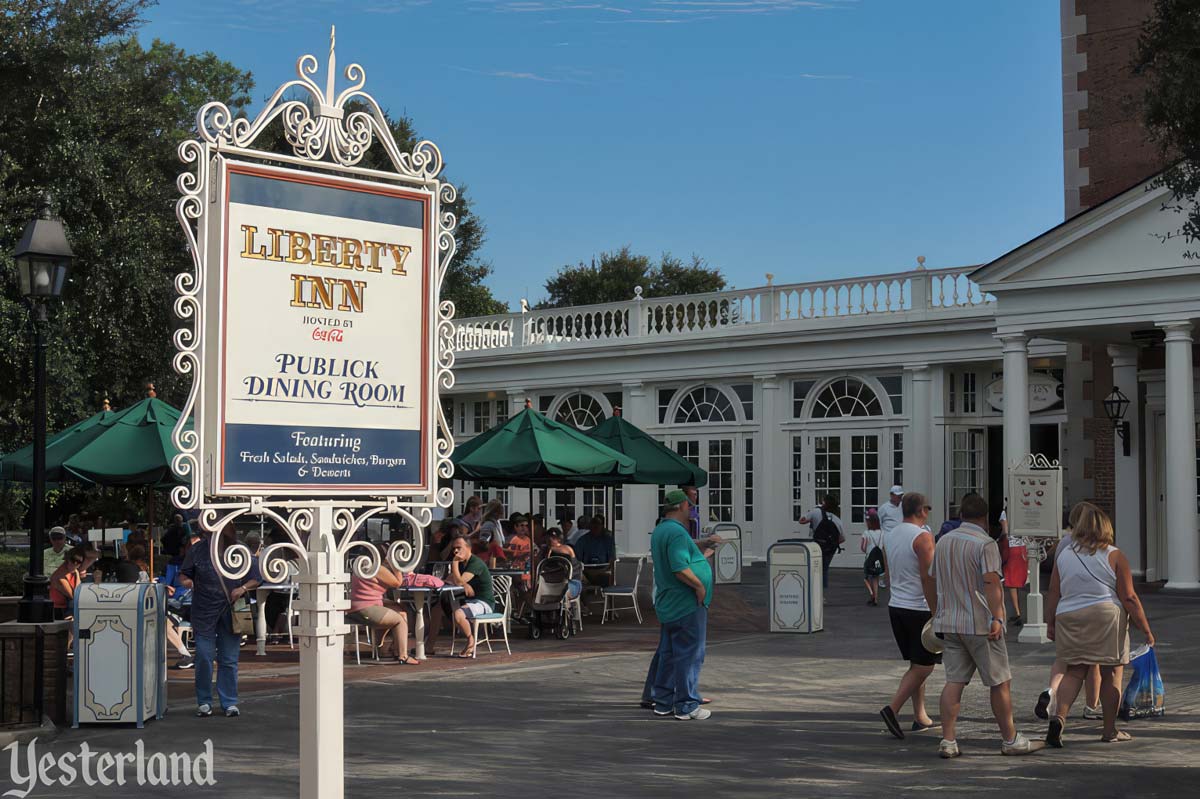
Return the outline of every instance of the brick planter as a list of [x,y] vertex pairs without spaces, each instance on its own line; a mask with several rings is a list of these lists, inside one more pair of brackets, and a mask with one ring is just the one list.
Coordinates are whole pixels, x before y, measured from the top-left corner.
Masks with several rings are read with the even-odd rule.
[[67,720],[68,673],[67,668],[68,636],[71,622],[56,622],[45,624],[25,624],[10,622],[0,624],[0,729],[42,724],[43,715],[61,727]]

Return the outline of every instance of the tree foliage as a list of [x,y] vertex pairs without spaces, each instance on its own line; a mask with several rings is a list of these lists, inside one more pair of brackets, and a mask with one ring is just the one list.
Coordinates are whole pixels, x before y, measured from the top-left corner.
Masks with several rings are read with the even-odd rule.
[[657,264],[649,256],[633,254],[628,244],[619,250],[602,253],[598,262],[564,265],[544,286],[549,297],[537,304],[539,308],[552,308],[631,300],[635,295],[635,288],[641,286],[644,298],[705,293],[725,289],[726,282],[720,270],[707,264],[705,260],[695,254],[687,264],[669,253],[663,254]]
[[1143,26],[1134,70],[1148,81],[1143,103],[1143,117],[1145,125],[1172,165],[1164,172],[1163,182],[1173,193],[1175,209],[1187,213],[1179,232],[1190,243],[1200,242],[1200,135],[1200,0],[1156,0],[1154,12]]
[[[51,309],[48,357],[49,428],[54,431],[97,411],[106,396],[119,408],[143,398],[145,382],[154,381],[163,400],[180,405],[190,380],[174,375],[172,332],[180,326],[173,309],[175,275],[192,267],[174,211],[178,193],[175,180],[185,167],[177,158],[178,143],[194,135],[195,112],[206,102],[218,99],[239,114],[248,110],[254,85],[251,74],[209,53],[192,54],[159,40],[144,48],[133,36],[149,0],[0,0],[0,453],[25,445],[31,437],[31,352],[28,309],[20,295],[9,252],[36,211],[43,192],[50,192],[77,257],[61,302]],[[459,218],[458,252],[442,293],[457,303],[459,315],[487,314],[505,310],[482,284],[491,267],[477,257],[486,232],[463,191],[453,209]],[[418,140],[409,119],[390,120],[402,149]],[[368,157],[382,158],[376,146]]]

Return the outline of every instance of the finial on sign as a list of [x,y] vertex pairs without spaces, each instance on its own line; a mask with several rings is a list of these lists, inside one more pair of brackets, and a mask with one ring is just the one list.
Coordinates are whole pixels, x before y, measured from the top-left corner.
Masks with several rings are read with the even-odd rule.
[[336,36],[336,26],[331,25],[329,59],[328,58],[327,76],[326,103],[332,103],[334,99],[334,94],[336,71],[336,56],[335,52]]

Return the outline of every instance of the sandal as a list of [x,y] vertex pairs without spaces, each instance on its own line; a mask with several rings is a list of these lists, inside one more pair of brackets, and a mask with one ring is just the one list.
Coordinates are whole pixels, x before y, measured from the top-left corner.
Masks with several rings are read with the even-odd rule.
[[399,665],[419,665],[421,661],[409,655],[405,655],[404,657],[396,659]]
[[475,645],[474,639],[468,639],[468,643],[464,647],[463,651],[454,656],[455,657],[461,659],[469,659],[473,658],[473,652]]
[[1107,743],[1123,742],[1133,740],[1133,736],[1125,731],[1123,730],[1119,730],[1112,736],[1102,736],[1101,741]]

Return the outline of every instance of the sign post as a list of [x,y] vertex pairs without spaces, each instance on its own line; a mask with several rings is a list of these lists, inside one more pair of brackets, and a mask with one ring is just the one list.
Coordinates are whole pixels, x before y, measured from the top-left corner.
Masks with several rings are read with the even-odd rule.
[[[270,584],[287,581],[287,558],[297,561],[299,586],[301,798],[338,799],[343,796],[343,665],[349,571],[369,579],[386,558],[394,568],[410,572],[419,560],[434,508],[449,506],[453,492],[437,484],[451,475],[452,435],[442,411],[439,391],[452,386],[453,304],[440,301],[440,286],[455,249],[454,187],[440,179],[443,160],[435,144],[423,140],[410,152],[401,151],[376,100],[364,91],[365,71],[353,63],[343,73],[349,85],[336,94],[336,57],[332,32],[325,89],[314,83],[318,59],[308,54],[297,61],[297,78],[279,87],[255,119],[238,119],[221,103],[207,103],[197,114],[198,136],[178,148],[185,165],[176,211],[193,257],[193,270],[177,276],[175,309],[185,326],[175,333],[175,370],[194,379],[173,439],[180,452],[171,466],[185,483],[171,493],[176,507],[197,510],[219,571],[230,579],[243,579],[253,564],[245,545],[219,546],[222,530],[241,517],[269,519],[286,538],[263,549],[259,567]],[[403,533],[382,553],[366,534],[367,523],[384,514],[401,518]],[[273,152],[259,137],[281,124],[291,152]]]
[[1018,635],[1018,642],[1043,644],[1049,642],[1045,620],[1043,598],[1040,588],[1040,564],[1045,557],[1048,543],[1059,539],[1062,533],[1063,498],[1062,491],[1062,471],[1058,461],[1051,461],[1041,454],[1031,454],[1009,468],[1007,524],[1010,537],[1026,539],[1027,543],[1029,571],[1029,593],[1027,599],[1027,620]]

